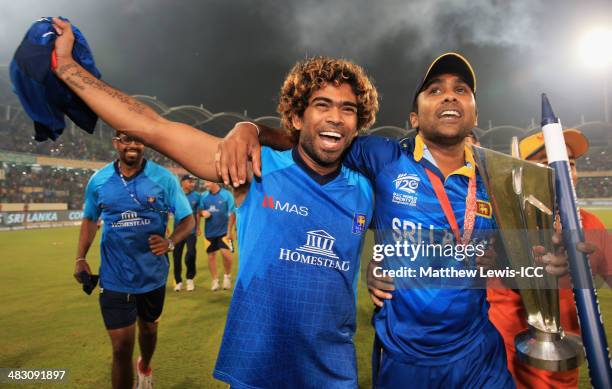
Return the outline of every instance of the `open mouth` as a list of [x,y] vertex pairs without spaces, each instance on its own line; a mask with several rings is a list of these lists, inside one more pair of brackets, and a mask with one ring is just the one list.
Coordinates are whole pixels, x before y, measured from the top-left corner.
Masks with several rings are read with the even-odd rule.
[[125,154],[127,158],[128,157],[137,157],[139,154],[139,152],[134,150],[127,150]]
[[441,118],[445,119],[448,118],[452,119],[457,118],[461,118],[462,116],[461,112],[457,110],[456,110],[449,109],[441,111],[438,115],[438,117]]
[[335,149],[339,147],[343,138],[342,134],[336,132],[330,131],[324,131],[319,133],[319,137],[321,138],[323,147],[326,149]]

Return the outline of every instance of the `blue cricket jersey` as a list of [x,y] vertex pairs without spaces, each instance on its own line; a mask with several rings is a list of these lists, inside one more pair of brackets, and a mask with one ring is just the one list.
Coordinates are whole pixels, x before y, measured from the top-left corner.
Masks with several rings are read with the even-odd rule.
[[135,294],[148,292],[162,286],[166,283],[169,265],[166,255],[157,256],[151,252],[148,241],[149,236],[154,234],[165,236],[169,212],[173,212],[177,220],[181,220],[193,213],[176,177],[171,172],[154,162],[145,160],[141,171],[123,182],[116,162],[107,165],[91,177],[86,188],[84,211],[84,218],[96,221],[100,218],[104,221],[100,246],[101,253],[100,276],[100,287],[115,291]]
[[240,264],[236,285],[228,313],[225,330],[214,373],[214,377],[229,383],[234,388],[357,388],[357,371],[355,349],[352,339],[356,325],[356,290],[363,237],[371,219],[373,200],[372,189],[368,179],[344,166],[334,175],[322,177],[306,168],[296,149],[279,153],[263,146],[261,155],[263,170],[261,179],[254,180],[243,203],[237,208]]
[[236,211],[233,195],[228,190],[221,188],[218,192],[214,194],[210,192],[206,195],[201,197],[199,208],[208,211],[212,214],[209,218],[205,219],[205,236],[208,238],[212,238],[221,237],[227,235],[228,229],[228,223],[230,214]]
[[[194,190],[190,192],[190,193],[186,195],[188,201],[191,207],[193,215],[196,220],[196,216],[199,209],[201,198],[202,195]],[[197,224],[192,231],[192,233],[196,233],[197,228]]]
[[[462,234],[469,176],[477,174],[476,190],[477,210],[471,243],[486,242],[495,226],[486,188],[477,172],[470,147],[466,147],[466,165],[451,173],[445,180],[419,134],[415,139],[400,142],[376,136],[360,137],[355,140],[344,161],[346,166],[358,170],[371,179],[375,189],[375,210],[373,221],[377,244],[392,244],[406,240],[411,243],[440,243],[453,239],[450,226],[445,216],[424,168],[428,168],[441,178]],[[488,325],[488,306],[485,289],[474,284],[474,279],[460,278],[455,280],[423,277],[409,278],[394,278],[396,287],[391,300],[386,300],[382,309],[375,314],[373,323],[385,352],[398,360],[415,364],[432,365],[448,363],[463,357],[477,345],[484,328]],[[424,256],[420,255],[413,260],[393,255],[385,259],[385,268],[396,269],[402,266],[416,268],[421,266],[436,268],[475,268],[473,256],[468,262],[460,262],[455,259],[442,256]]]

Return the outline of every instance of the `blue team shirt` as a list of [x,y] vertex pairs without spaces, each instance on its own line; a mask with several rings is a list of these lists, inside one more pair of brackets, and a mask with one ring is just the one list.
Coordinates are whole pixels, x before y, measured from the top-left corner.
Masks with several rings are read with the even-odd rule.
[[210,192],[206,195],[201,197],[199,208],[210,212],[211,216],[205,220],[205,236],[208,238],[212,238],[221,237],[227,235],[229,216],[236,211],[233,195],[228,190],[221,188],[218,192],[214,194]]
[[173,212],[177,220],[182,220],[193,212],[175,176],[166,169],[151,161],[144,161],[143,169],[124,184],[119,173],[116,162],[107,165],[91,177],[86,188],[84,211],[84,218],[95,221],[100,218],[104,221],[100,246],[101,253],[100,276],[100,284],[102,288],[125,293],[144,293],[165,285],[168,273],[168,261],[165,255],[157,256],[151,252],[148,242],[149,236],[154,234],[165,236],[169,212]]
[[363,237],[371,219],[373,202],[372,188],[368,180],[360,174],[345,167],[331,181],[322,182],[301,166],[295,151],[278,152],[263,146],[261,155],[263,171],[262,178],[252,182],[244,202],[237,208],[240,263],[238,275],[226,322],[225,331],[213,376],[237,388],[357,388],[357,378],[355,350],[352,340],[356,325],[356,290]]
[[[190,193],[186,195],[187,199],[192,210],[193,215],[196,220],[196,216],[199,209],[201,198],[201,194],[195,191],[191,191]],[[192,231],[192,233],[195,233],[198,226],[196,225]]]
[[[479,211],[476,215],[472,243],[486,243],[495,224],[492,218],[489,200],[483,181],[476,171],[471,150],[466,147],[466,165],[452,173],[445,180],[419,135],[414,139],[401,142],[374,136],[356,138],[344,161],[347,166],[361,172],[372,180],[375,190],[375,210],[373,221],[377,244],[392,244],[406,240],[412,243],[441,243],[445,240],[453,240],[450,226],[442,210],[424,167],[428,168],[440,177],[443,183],[462,233],[469,177],[477,173],[477,188],[476,197]],[[382,309],[375,314],[373,321],[377,334],[387,353],[399,360],[411,363],[430,364],[449,363],[464,356],[476,345],[484,327],[488,324],[488,306],[485,289],[473,284],[473,280],[461,278],[450,281],[422,278],[395,278],[396,289],[391,300],[386,300]],[[473,257],[467,262],[457,262],[455,258],[435,257],[419,257],[412,261],[394,256],[384,259],[385,267],[390,268],[428,266],[440,268],[448,267],[475,266]]]

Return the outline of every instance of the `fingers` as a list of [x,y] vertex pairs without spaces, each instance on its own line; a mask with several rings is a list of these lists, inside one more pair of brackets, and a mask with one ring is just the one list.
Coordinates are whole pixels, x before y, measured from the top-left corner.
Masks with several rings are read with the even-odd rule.
[[585,254],[591,254],[595,252],[597,248],[596,246],[591,243],[587,242],[579,242],[576,247],[578,251],[579,251]]
[[261,145],[258,143],[252,147],[252,151],[251,153],[253,172],[257,177],[261,177]]
[[376,307],[382,308],[383,304],[383,301],[379,299],[374,295],[371,292],[369,295],[371,300]]
[[542,261],[545,265],[546,272],[552,275],[557,276],[562,276],[568,273],[569,269],[567,260],[566,256],[553,255],[549,253],[542,257]]
[[91,271],[88,264],[86,260],[80,260],[75,264],[74,277],[78,283],[82,283],[82,281],[80,278],[80,274],[82,271],[86,271],[87,273],[91,275]]
[[151,235],[148,240],[151,251],[156,255],[162,255],[166,253],[168,248],[168,244],[167,240],[162,237],[158,235]]

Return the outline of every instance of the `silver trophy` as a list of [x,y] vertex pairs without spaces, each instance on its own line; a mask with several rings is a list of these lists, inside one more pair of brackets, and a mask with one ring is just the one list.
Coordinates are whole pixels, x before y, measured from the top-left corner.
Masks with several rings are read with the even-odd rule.
[[[542,245],[551,253],[553,249],[552,237],[554,229],[554,183],[553,170],[543,165],[529,162],[491,150],[474,146],[474,155],[481,175],[487,188],[505,252],[508,265],[520,274],[521,268],[533,268],[536,264],[532,247]],[[578,367],[584,361],[584,353],[581,338],[575,335],[565,333],[560,324],[558,278],[542,271],[542,277],[517,277],[509,281],[514,283],[511,287],[519,289],[522,300],[527,313],[528,329],[515,337],[517,356],[520,360],[533,367],[556,372],[570,370]],[[518,148],[515,140],[514,149]]]

